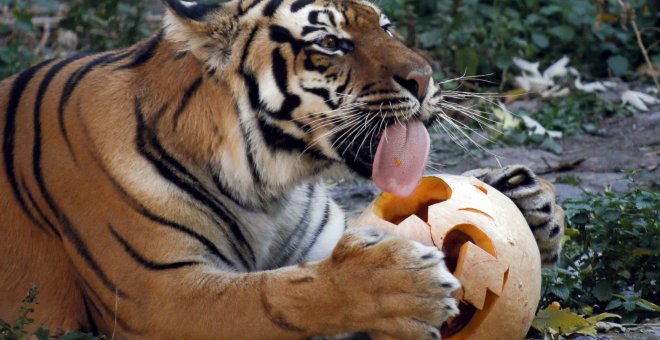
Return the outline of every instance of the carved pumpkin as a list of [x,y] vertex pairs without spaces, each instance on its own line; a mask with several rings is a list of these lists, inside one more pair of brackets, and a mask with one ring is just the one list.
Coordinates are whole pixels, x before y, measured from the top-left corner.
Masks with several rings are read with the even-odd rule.
[[462,286],[455,294],[459,301],[460,314],[446,323],[442,328],[443,339],[523,339],[531,325],[540,298],[541,284],[541,263],[538,247],[526,221],[515,204],[500,192],[473,177],[438,175],[424,178],[411,196],[403,198],[384,192],[373,202],[357,220],[357,225],[372,225],[386,229],[396,235],[438,247],[444,251],[447,266],[461,282]]

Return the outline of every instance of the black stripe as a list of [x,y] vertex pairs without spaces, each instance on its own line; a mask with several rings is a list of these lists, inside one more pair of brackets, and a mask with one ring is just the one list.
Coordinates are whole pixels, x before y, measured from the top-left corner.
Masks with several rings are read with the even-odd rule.
[[313,56],[317,55],[320,56],[327,58],[328,57],[324,54],[320,52],[316,51],[306,50],[305,53],[305,57],[304,66],[306,70],[319,72],[320,73],[324,73],[328,70],[328,66],[320,65],[315,65],[313,60]]
[[14,80],[10,94],[5,116],[5,123],[3,145],[3,155],[6,174],[15,198],[28,218],[36,225],[40,226],[35,217],[28,208],[24,198],[20,192],[14,165],[14,156],[16,128],[16,116],[22,96],[26,88],[30,81],[38,71],[52,62],[52,60],[48,60],[37,65],[21,73]]
[[144,64],[149,61],[153,57],[161,42],[164,36],[164,30],[160,30],[159,33],[151,38],[145,43],[138,47],[135,51],[133,60],[128,63],[117,68],[119,70],[130,69],[138,67]]
[[[35,101],[34,110],[35,116],[41,114],[41,109],[43,100],[50,85],[53,80],[65,67],[74,62],[85,57],[87,55],[77,55],[61,61],[56,64],[46,73],[39,86]],[[28,191],[29,197],[38,213],[52,230],[61,238],[61,236],[59,232],[46,216],[44,212],[39,208],[33,196]]]
[[296,12],[297,12],[303,8],[315,2],[315,0],[295,0],[291,6],[291,12],[295,13]]
[[[90,299],[91,305],[97,312],[101,317],[101,319],[104,319],[102,313],[94,302],[95,299],[100,304],[108,318],[112,320],[118,324],[121,328],[128,332],[137,335],[145,334],[142,330],[137,330],[127,324],[118,311],[115,311],[114,306],[110,308],[86,280],[85,276],[81,276],[79,282],[81,282],[84,287],[83,291],[83,295],[88,294]],[[112,296],[117,298],[113,291]]]
[[215,244],[205,237],[186,226],[177,223],[157,215],[149,210],[140,202],[129,194],[119,183],[109,171],[96,154],[92,153],[92,156],[97,164],[113,186],[127,203],[142,216],[157,224],[165,226],[189,236],[196,240],[204,246],[210,254],[215,256],[231,268],[236,270],[236,266],[225,256],[221,253]]
[[323,11],[317,10],[313,11],[311,11],[308,16],[308,19],[309,23],[316,25],[323,24],[319,22],[318,18],[319,14]]
[[353,68],[349,69],[345,82],[336,89],[336,92],[340,94],[345,94],[347,88],[349,84],[352,79],[352,69]]
[[307,185],[306,204],[299,221],[294,229],[289,234],[282,244],[281,250],[277,256],[273,256],[269,262],[268,268],[277,268],[283,266],[286,262],[297,249],[310,223],[310,211],[314,198],[316,187],[315,185]]
[[546,229],[548,225],[551,221],[549,218],[547,221],[542,222],[535,224],[531,224],[529,225],[531,230],[534,231],[540,229]]
[[549,237],[552,238],[558,235],[561,229],[560,226],[556,225],[550,230]]
[[[248,138],[248,132],[242,120],[239,124],[240,126],[241,132],[246,150],[246,158],[252,178],[258,188],[260,186],[263,184],[263,180],[259,171],[257,167],[256,162],[254,158],[254,151],[251,143],[251,139]],[[236,110],[240,117],[240,112],[238,107],[236,107]]]
[[302,140],[288,134],[283,130],[277,126],[273,125],[268,122],[260,115],[257,119],[258,126],[263,138],[264,142],[268,148],[274,151],[303,152],[307,155],[319,160],[328,160],[328,157],[313,148],[309,148],[307,144]]
[[283,0],[270,0],[268,4],[264,7],[263,12],[263,16],[268,17],[272,17],[275,13],[281,4]]
[[62,92],[58,108],[58,120],[60,131],[64,138],[71,156],[76,163],[77,161],[68,134],[64,121],[64,110],[73,92],[86,75],[97,67],[119,61],[127,57],[133,52],[128,51],[118,54],[104,54],[88,63],[73,73],[67,81]]
[[365,93],[370,90],[373,86],[377,84],[377,82],[371,82],[366,84],[365,84],[362,89],[361,92]]
[[83,293],[82,296],[84,308],[87,320],[87,322],[90,328],[89,329],[85,328],[82,330],[85,332],[90,332],[93,334],[99,334],[99,330],[97,325],[94,319],[92,312],[90,308],[92,306],[97,312],[98,313],[99,312],[98,307],[97,307],[90,301],[88,301],[89,299],[86,294]]
[[290,121],[292,117],[292,113],[301,103],[300,97],[296,95],[288,93],[288,68],[286,60],[282,55],[279,48],[278,48],[273,51],[272,60],[272,70],[275,81],[279,89],[285,98],[279,111],[275,112],[267,111],[271,116],[277,119]]
[[183,19],[187,19],[195,21],[199,21],[203,19],[211,12],[218,9],[220,6],[219,4],[215,4],[195,3],[189,6],[184,5],[181,1],[177,0],[165,0],[168,7],[176,14]]
[[[42,157],[41,114],[41,108],[35,105],[33,128],[34,128],[34,141],[32,153],[32,168],[35,179],[42,196],[51,210],[57,218],[63,234],[75,248],[77,252],[102,282],[106,288],[122,297],[127,297],[107,276],[93,256],[89,251],[85,242],[77,231],[68,217],[55,201],[48,189],[45,182],[41,165]],[[47,89],[49,82],[45,78],[40,87],[40,93],[43,89],[44,94]]]
[[282,44],[286,43],[290,44],[294,54],[297,55],[304,46],[305,42],[299,40],[293,37],[293,36],[289,30],[281,26],[277,25],[271,25],[269,31],[270,38],[274,41]]
[[264,0],[253,0],[248,7],[244,9],[239,5],[239,16],[242,16],[246,14],[253,8],[263,1]]
[[251,201],[244,202],[243,200],[236,196],[236,194],[232,192],[229,188],[220,181],[219,177],[214,175],[213,177],[213,181],[220,194],[224,196],[237,206],[243,209],[251,211],[254,211],[261,208]]
[[[515,191],[521,188],[528,187],[536,184],[535,178],[531,175],[527,169],[523,168],[519,168],[511,173],[504,174],[500,177],[494,181],[490,185],[498,190],[503,192],[513,188]],[[524,176],[523,177],[523,181],[518,185],[512,186],[508,183],[509,179],[520,175]]]
[[108,226],[111,232],[116,239],[122,246],[127,253],[138,263],[142,266],[149,270],[157,271],[177,269],[201,264],[200,262],[194,261],[187,261],[168,263],[158,263],[147,259],[138,252],[135,248],[131,246],[129,242],[125,239],[109,224]]
[[295,263],[299,263],[304,260],[318,240],[319,237],[325,229],[327,225],[329,220],[330,206],[330,201],[326,200],[324,212],[322,219],[314,233],[310,241],[303,251],[301,251],[296,260]]
[[[56,236],[61,240],[61,235],[53,223],[49,219],[41,209],[32,194],[24,180],[25,179],[21,179],[21,187],[27,195],[28,199],[32,205],[32,207],[43,221]],[[45,230],[42,225],[37,225],[43,230]]]
[[320,97],[324,100],[324,102],[328,103],[332,109],[336,109],[337,108],[332,105],[333,104],[330,100],[330,91],[324,88],[310,88],[302,87],[302,89],[306,92],[316,95]]
[[238,241],[238,245],[234,242],[230,242],[235,254],[246,268],[251,268],[250,265],[255,263],[255,256],[253,251],[241,229],[237,223],[238,218],[230,211],[210,193],[204,188],[203,184],[180,163],[165,150],[160,143],[154,131],[147,127],[144,118],[139,101],[136,98],[135,107],[135,113],[138,121],[137,128],[136,141],[140,154],[150,161],[159,173],[165,178],[187,193],[192,197],[211,209],[221,222],[226,224],[236,241]]
[[325,13],[327,14],[331,24],[336,28],[337,26],[334,13],[330,11],[326,11]]
[[[244,79],[246,85],[251,106],[253,110],[257,110],[261,105],[259,97],[259,89],[256,80],[252,74],[247,71],[245,65],[253,42],[259,27],[254,27],[250,34],[243,50],[239,70]],[[240,109],[237,104],[235,108],[239,117],[241,130],[246,148],[246,157],[253,180],[257,186],[261,186],[263,182],[256,164],[254,157],[254,152],[251,141],[248,137],[248,132],[243,121],[240,118]]]
[[300,35],[305,36],[311,33],[318,31],[323,31],[327,32],[327,30],[325,27],[315,26],[304,26],[302,31]]
[[364,101],[362,102],[366,105],[371,105],[380,107],[381,106],[393,106],[401,104],[405,104],[409,102],[408,98],[406,97],[395,97],[393,98],[382,99],[376,100],[370,100]]
[[173,130],[177,129],[179,124],[179,120],[181,115],[187,107],[191,98],[197,91],[203,83],[203,77],[199,77],[187,88],[179,105],[173,116],[174,123],[173,126]]
[[549,203],[545,203],[541,208],[536,210],[537,211],[547,214],[551,214],[552,212],[552,205]]
[[252,44],[254,41],[256,34],[258,30],[258,27],[255,27],[250,34],[244,48],[239,69],[243,77],[246,84],[249,97],[252,108],[256,110],[262,107],[261,102],[259,96],[259,87],[256,79],[253,74],[246,69],[246,62],[249,55]]

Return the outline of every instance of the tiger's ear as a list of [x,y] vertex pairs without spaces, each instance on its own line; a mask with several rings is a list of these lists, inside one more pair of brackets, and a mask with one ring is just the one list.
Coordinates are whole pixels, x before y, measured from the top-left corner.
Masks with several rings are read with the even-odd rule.
[[238,18],[235,14],[235,6],[223,6],[219,4],[200,4],[195,2],[175,0],[162,0],[168,10],[165,19],[165,29],[167,39],[181,43],[183,51],[189,51],[204,63],[208,71],[212,71],[224,68],[230,61],[232,53],[232,48],[239,32]]

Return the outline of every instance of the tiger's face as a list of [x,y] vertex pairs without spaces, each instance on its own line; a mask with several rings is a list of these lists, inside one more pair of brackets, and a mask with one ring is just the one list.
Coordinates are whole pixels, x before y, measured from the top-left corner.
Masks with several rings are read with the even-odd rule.
[[392,25],[384,13],[373,4],[359,0],[255,0],[224,5],[208,16],[215,24],[205,30],[216,37],[236,36],[229,48],[219,46],[220,38],[198,43],[198,56],[207,61],[207,69],[232,82],[240,112],[249,112],[252,128],[271,135],[270,141],[298,147],[298,156],[311,154],[317,159],[344,163],[363,177],[373,178],[382,189],[393,189],[382,183],[393,178],[400,182],[409,177],[421,176],[428,152],[428,134],[424,127],[430,124],[434,116],[434,98],[439,95],[433,83],[431,67],[422,57],[402,44],[392,32]]

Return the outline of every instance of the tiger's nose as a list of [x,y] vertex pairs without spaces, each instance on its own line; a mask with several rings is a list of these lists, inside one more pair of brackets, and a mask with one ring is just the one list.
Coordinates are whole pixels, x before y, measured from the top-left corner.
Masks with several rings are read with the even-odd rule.
[[420,71],[419,69],[412,70],[404,77],[396,75],[393,77],[396,82],[416,97],[421,103],[425,98],[427,94],[428,90],[432,77],[432,70],[428,67]]

